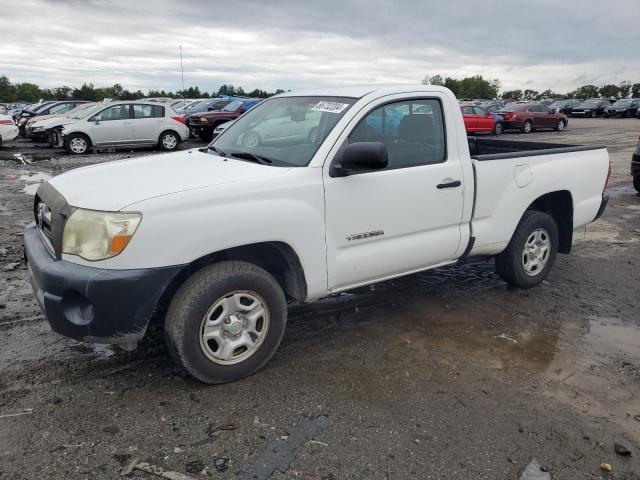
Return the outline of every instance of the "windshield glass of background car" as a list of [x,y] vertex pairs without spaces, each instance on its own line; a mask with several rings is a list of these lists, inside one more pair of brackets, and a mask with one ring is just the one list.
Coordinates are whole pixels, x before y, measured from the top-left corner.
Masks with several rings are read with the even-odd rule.
[[619,100],[614,103],[613,106],[627,106],[631,104],[632,100],[628,99],[624,100]]
[[583,102],[582,106],[591,107],[597,106],[600,102],[600,100],[590,100]]
[[229,156],[239,152],[245,152],[267,158],[276,166],[306,166],[326,137],[356,99],[340,97],[284,97],[266,100],[240,117],[212,142],[211,146]]
[[234,112],[239,108],[240,108],[245,101],[241,100],[235,100],[230,103],[221,110],[226,111],[234,111]]

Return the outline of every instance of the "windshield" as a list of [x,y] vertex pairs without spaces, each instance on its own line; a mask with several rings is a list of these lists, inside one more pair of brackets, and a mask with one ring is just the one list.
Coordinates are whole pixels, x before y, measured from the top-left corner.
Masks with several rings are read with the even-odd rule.
[[324,140],[356,99],[340,97],[282,97],[264,101],[234,121],[210,146],[217,154],[234,157],[240,154],[244,160],[248,156],[263,163],[278,166],[306,166]]
[[83,119],[89,117],[97,111],[105,106],[105,104],[94,104],[86,108],[79,110],[79,112],[77,108],[73,115],[69,115],[70,118],[75,119]]
[[559,101],[555,101],[548,106],[553,107],[558,107],[563,106],[569,102],[565,100],[561,100]]
[[34,113],[43,110],[47,107],[53,103],[54,102],[45,102],[41,104],[40,104],[31,110],[34,112]]
[[243,100],[235,100],[230,103],[221,110],[226,111],[231,111],[235,112],[238,108],[240,108],[245,101]]
[[614,103],[613,106],[620,107],[625,106],[629,106],[632,102],[632,100],[630,99],[621,99],[623,100],[619,100]]
[[601,100],[593,99],[595,100],[590,100],[584,101],[581,105],[581,106],[588,107],[593,107],[598,105],[598,104],[603,101]]
[[500,110],[500,111],[507,112],[512,112],[525,111],[531,106],[528,104],[510,104],[512,105],[507,105],[501,109]]
[[206,107],[207,101],[197,101],[190,104],[185,107],[182,107],[186,110],[196,110],[201,109]]

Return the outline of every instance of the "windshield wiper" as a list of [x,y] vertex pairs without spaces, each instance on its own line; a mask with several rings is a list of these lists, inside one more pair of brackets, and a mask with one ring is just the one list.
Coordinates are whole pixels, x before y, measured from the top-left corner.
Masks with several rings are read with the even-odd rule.
[[232,157],[250,161],[263,165],[273,165],[273,160],[263,156],[258,155],[248,152],[234,152],[230,153],[231,158]]
[[207,148],[214,151],[215,152],[220,156],[225,157],[227,157],[227,154],[221,150],[214,146],[208,146]]

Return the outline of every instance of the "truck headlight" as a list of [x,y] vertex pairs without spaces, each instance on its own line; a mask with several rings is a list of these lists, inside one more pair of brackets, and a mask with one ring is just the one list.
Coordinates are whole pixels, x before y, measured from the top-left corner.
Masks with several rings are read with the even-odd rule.
[[77,255],[86,260],[92,261],[103,260],[117,255],[123,251],[135,232],[141,220],[141,213],[131,213],[106,212],[80,209],[76,209],[68,219],[64,227],[62,243],[62,253]]

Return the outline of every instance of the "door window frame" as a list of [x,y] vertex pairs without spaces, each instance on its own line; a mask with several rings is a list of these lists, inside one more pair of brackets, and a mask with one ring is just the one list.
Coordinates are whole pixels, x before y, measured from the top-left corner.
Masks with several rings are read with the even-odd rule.
[[[347,142],[350,135],[371,113],[386,106],[406,102],[415,102],[425,100],[430,100],[438,102],[440,109],[443,133],[443,160],[436,162],[425,163],[414,165],[403,165],[388,167],[383,169],[369,170],[358,172],[353,172],[349,176],[391,171],[395,170],[413,168],[427,167],[431,165],[437,165],[448,162],[449,158],[447,127],[446,116],[443,100],[440,96],[420,95],[421,96],[399,98],[376,104],[372,107],[363,107],[362,111],[366,109],[366,113],[357,116],[358,120],[348,131],[343,140],[340,146],[329,163],[328,173],[330,177],[340,177],[333,173],[335,167],[340,161],[344,150],[348,144]],[[341,133],[341,137],[348,130],[346,129]]]

